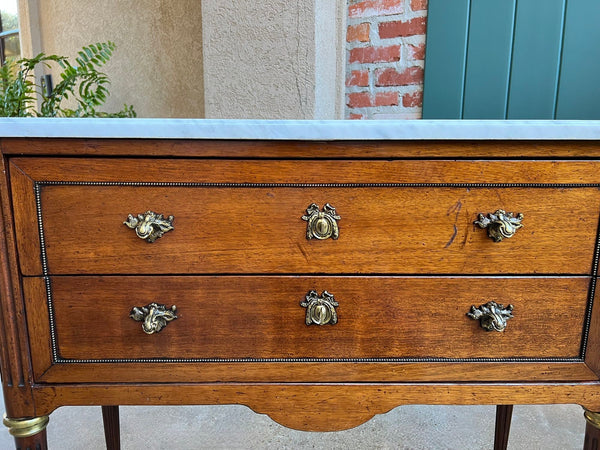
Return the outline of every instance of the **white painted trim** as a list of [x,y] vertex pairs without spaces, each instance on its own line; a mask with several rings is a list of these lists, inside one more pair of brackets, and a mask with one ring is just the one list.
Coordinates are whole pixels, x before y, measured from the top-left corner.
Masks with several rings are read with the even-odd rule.
[[335,119],[336,81],[337,72],[336,67],[337,58],[336,57],[337,32],[336,21],[336,3],[329,0],[315,0],[314,11],[313,9],[315,26],[314,35],[314,110],[313,118],[317,119]]

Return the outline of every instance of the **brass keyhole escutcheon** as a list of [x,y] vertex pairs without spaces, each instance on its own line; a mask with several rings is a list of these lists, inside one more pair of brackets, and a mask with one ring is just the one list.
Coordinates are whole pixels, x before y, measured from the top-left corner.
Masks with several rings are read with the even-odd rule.
[[338,320],[337,313],[335,308],[340,305],[335,300],[333,295],[324,290],[320,297],[316,291],[312,290],[305,296],[305,300],[300,303],[302,307],[306,308],[306,314],[305,321],[306,325],[316,324],[317,325],[336,324]]
[[334,207],[327,203],[321,212],[317,204],[313,203],[306,210],[306,215],[302,216],[303,220],[307,221],[306,237],[308,240],[315,239],[322,240],[330,238],[334,239],[338,239],[339,235],[339,229],[337,223],[341,218],[336,212]]

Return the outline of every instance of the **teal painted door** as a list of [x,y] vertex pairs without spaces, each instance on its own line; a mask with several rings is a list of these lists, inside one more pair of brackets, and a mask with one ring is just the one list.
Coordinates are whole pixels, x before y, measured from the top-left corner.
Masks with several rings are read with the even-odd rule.
[[429,0],[423,110],[423,119],[600,119],[600,0]]

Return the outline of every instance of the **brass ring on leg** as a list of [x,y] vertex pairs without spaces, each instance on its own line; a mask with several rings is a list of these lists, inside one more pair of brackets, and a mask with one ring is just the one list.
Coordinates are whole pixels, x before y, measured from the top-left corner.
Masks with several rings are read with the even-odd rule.
[[43,416],[27,419],[16,419],[8,418],[5,413],[3,416],[3,424],[9,429],[9,433],[15,437],[22,438],[32,436],[44,430],[49,422],[49,416]]
[[584,408],[584,416],[588,424],[592,425],[596,428],[600,429],[600,413],[593,412],[588,410]]

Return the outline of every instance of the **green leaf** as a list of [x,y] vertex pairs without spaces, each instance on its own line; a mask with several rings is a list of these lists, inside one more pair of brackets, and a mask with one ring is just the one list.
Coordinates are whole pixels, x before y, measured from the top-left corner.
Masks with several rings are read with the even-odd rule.
[[[37,117],[137,117],[133,106],[125,105],[121,111],[114,113],[106,113],[95,109],[104,104],[110,94],[107,87],[110,83],[109,77],[96,69],[108,62],[116,45],[111,41],[84,46],[75,59],[77,66],[73,66],[66,57],[41,53],[32,58],[23,58],[16,61],[9,59],[5,65],[0,67],[0,116]],[[39,63],[47,69],[53,68],[51,62],[60,69],[59,76],[61,81],[54,87],[52,94],[46,95],[42,85],[33,77],[33,71]],[[75,101],[76,109],[61,106],[64,100]],[[41,98],[39,110],[35,110],[35,101],[38,94]]]

